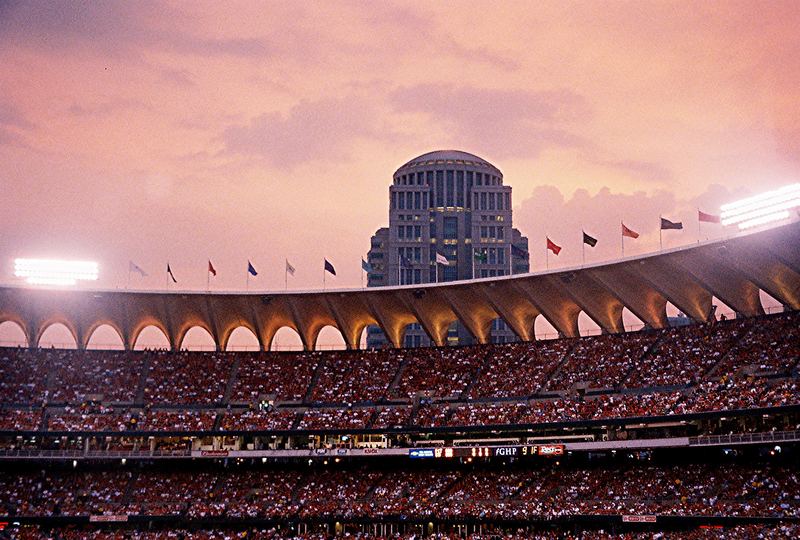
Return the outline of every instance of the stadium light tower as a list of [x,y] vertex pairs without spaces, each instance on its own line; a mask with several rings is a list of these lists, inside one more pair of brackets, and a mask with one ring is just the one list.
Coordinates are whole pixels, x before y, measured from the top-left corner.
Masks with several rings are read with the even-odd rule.
[[721,209],[721,224],[726,225],[736,225],[741,230],[790,218],[790,210],[800,207],[800,183],[795,183],[776,190],[767,192],[751,197],[723,205]]
[[94,281],[98,279],[99,273],[98,263],[89,261],[72,261],[48,259],[23,259],[15,259],[15,276],[25,279],[27,283],[34,285],[73,286],[79,281]]

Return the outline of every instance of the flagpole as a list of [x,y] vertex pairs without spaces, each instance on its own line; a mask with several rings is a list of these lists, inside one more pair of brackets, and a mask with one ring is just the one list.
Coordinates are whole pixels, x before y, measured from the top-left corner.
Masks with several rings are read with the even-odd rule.
[[659,217],[659,235],[660,251],[663,251],[663,239],[662,241],[663,232],[662,225],[661,227],[662,222],[661,220],[663,219],[661,215]]
[[585,266],[585,244],[584,240],[585,236],[585,231],[584,233],[582,229],[582,239],[581,243],[582,249],[582,265]]
[[131,280],[131,267],[129,263],[129,267],[128,276],[126,289],[129,289]]
[[621,234],[621,258],[624,258],[624,231],[622,228],[624,225],[622,221],[620,222],[621,226],[620,230]]
[[[207,292],[210,292],[210,272],[207,268]],[[210,265],[210,262],[209,263]]]
[[326,284],[326,274],[325,265],[323,265],[323,290],[325,290]]
[[549,247],[548,249],[546,245],[546,270],[549,270]]
[[[165,288],[168,292],[169,288],[169,270],[166,274],[165,279]],[[168,271],[170,267],[169,264],[169,260],[167,265]]]
[[285,259],[285,290],[288,290],[288,259]]

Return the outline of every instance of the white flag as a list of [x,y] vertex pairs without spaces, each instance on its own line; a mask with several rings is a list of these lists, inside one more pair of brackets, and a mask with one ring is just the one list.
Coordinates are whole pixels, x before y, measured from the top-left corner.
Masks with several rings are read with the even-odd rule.
[[294,275],[295,273],[295,268],[288,262],[288,258],[286,261],[286,272],[291,275]]
[[139,274],[143,277],[145,277],[148,275],[142,268],[137,265],[132,261],[129,261],[129,272],[135,272]]
[[442,254],[437,252],[436,256],[436,260],[437,264],[448,265],[450,264],[449,260],[443,255]]

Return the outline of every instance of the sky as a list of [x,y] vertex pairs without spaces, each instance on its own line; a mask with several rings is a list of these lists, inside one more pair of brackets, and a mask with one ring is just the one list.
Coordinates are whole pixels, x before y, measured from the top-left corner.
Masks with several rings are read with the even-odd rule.
[[[565,248],[550,268],[580,263],[581,228],[599,239],[586,262],[619,258],[619,220],[643,235],[626,246],[626,256],[658,250],[658,215],[685,222],[685,231],[664,233],[665,248],[698,241],[696,209],[715,213],[724,202],[797,181],[800,164],[800,11],[794,1],[724,2],[619,1],[553,2],[49,2],[0,0],[0,283],[14,283],[14,257],[53,257],[99,261],[101,287],[128,287],[128,260],[147,270],[149,277],[132,276],[131,288],[163,289],[168,260],[182,289],[204,290],[209,258],[218,271],[212,290],[244,290],[248,259],[259,272],[250,289],[283,289],[285,257],[297,268],[290,289],[321,289],[324,257],[338,269],[327,287],[360,287],[360,258],[368,252],[370,236],[388,222],[388,190],[394,169],[416,156],[435,149],[461,149],[487,159],[503,171],[505,183],[513,187],[514,225],[530,238],[532,271],[545,269],[545,234]],[[716,239],[727,232],[706,224],[699,236]]]

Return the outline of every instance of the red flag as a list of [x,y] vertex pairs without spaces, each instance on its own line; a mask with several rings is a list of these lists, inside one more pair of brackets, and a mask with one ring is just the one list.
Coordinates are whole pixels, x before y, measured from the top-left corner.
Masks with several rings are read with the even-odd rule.
[[719,215],[709,214],[703,212],[698,210],[698,218],[700,222],[719,223],[722,221]]
[[215,276],[217,275],[217,273],[210,260],[208,262],[208,272]]
[[556,255],[558,255],[562,248],[560,248],[562,247],[557,245],[548,238],[546,238],[547,242],[547,249],[551,251]]
[[635,239],[639,237],[639,233],[632,230],[627,227],[622,222],[621,226],[622,230],[622,236],[626,236]]

